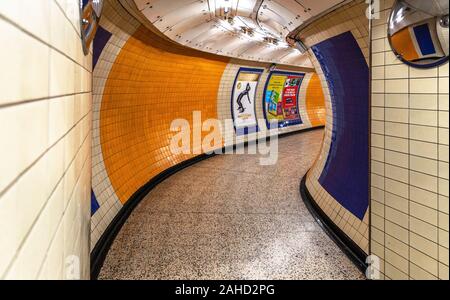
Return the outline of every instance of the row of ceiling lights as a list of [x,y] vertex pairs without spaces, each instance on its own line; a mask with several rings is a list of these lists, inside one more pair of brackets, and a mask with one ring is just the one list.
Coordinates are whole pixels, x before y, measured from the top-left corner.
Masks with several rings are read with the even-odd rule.
[[[232,13],[232,0],[215,0],[218,5],[219,9],[216,11],[216,16],[226,21],[232,26],[236,29],[235,22],[235,17]],[[276,46],[283,46],[287,48],[291,48],[297,50],[301,53],[304,53],[306,49],[303,47],[298,47],[294,44],[295,47],[293,47],[287,43],[281,41],[277,38],[272,35],[268,34],[261,28],[257,34],[261,39],[261,41]],[[244,34],[254,39],[256,30],[249,26],[239,26],[239,31]],[[305,11],[309,11],[309,8],[305,8]],[[246,22],[240,22],[245,23]]]

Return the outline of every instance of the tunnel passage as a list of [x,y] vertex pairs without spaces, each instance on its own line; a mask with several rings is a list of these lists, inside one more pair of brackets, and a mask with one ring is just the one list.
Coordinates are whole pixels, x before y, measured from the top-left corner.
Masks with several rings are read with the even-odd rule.
[[[243,267],[232,274],[264,278],[260,265],[265,257],[276,273],[265,273],[266,276],[278,276],[283,268],[294,278],[301,276],[285,263],[289,261],[295,265],[306,245],[320,254],[313,268],[321,277],[321,268],[333,268],[331,259],[322,258],[333,251],[322,252],[317,243],[310,243],[324,234],[316,230],[314,237],[305,238],[309,221],[299,209],[297,186],[289,179],[275,176],[293,172],[292,176],[301,181],[301,195],[312,215],[356,251],[359,267],[367,267],[366,261],[372,262],[374,279],[449,279],[449,63],[448,63],[448,0],[101,0],[60,1],[60,0],[0,1],[0,43],[8,46],[2,48],[0,77],[0,279],[95,279],[112,240],[133,209],[148,194],[140,209],[159,209],[170,203],[175,213],[181,206],[186,214],[203,209],[208,212],[178,223],[177,214],[162,211],[160,218],[144,218],[150,224],[130,229],[140,219],[134,216],[120,234],[116,245],[132,244],[133,235],[150,226],[148,234],[142,240],[156,240],[155,251],[130,247],[131,265],[150,264],[142,267],[141,277],[170,277],[173,267],[153,254],[157,253],[175,265],[181,258],[164,238],[177,228],[191,228],[193,233],[204,225],[224,240],[242,240],[245,242],[222,245],[217,239],[207,253],[222,256],[217,244],[235,254],[243,249],[244,255],[249,247],[256,256],[247,255],[246,264],[258,274],[250,274],[238,261],[229,265]],[[167,177],[205,158],[204,150],[195,153],[174,153],[170,149],[171,123],[176,117],[198,130],[197,113],[223,124],[230,120],[241,121],[234,129],[233,124],[220,133],[247,141],[255,141],[261,132],[264,140],[268,135],[286,135],[324,127],[323,141],[317,149],[297,147],[313,133],[298,136],[297,146],[289,148],[273,171],[269,168],[252,175],[252,158],[215,157],[170,178]],[[223,172],[225,177],[207,177],[204,184],[218,184],[216,193],[203,185],[193,192],[184,182],[186,173],[196,182],[199,178],[188,172],[202,172],[207,169],[201,166],[218,165],[208,172]],[[201,253],[193,254],[195,264],[182,270],[191,277],[207,277],[199,266],[202,262]],[[231,212],[229,222],[216,222],[207,218],[234,205],[246,214]],[[233,192],[232,202],[213,202],[221,195],[222,184],[241,189]],[[109,258],[102,277],[124,269]],[[252,197],[264,199],[259,204],[275,213],[250,213],[255,206]],[[183,199],[164,180],[176,186],[176,178],[185,191],[190,191]],[[216,146],[234,146],[235,140],[220,139]],[[271,220],[248,220],[245,224],[238,217],[256,218],[262,214]],[[280,121],[278,132],[268,127],[269,119]],[[203,247],[206,242],[187,242],[185,248]],[[284,209],[291,208],[294,228],[284,226],[291,217]],[[257,230],[270,232],[271,240],[264,241]],[[110,254],[124,261],[117,245]],[[237,166],[245,172],[225,178]],[[310,170],[298,161],[308,160],[311,154]],[[238,105],[239,96],[245,89],[251,89]],[[305,278],[310,276],[310,267],[303,264]],[[158,202],[171,196],[179,201]],[[288,159],[305,153],[295,163]],[[253,193],[250,185],[265,192]],[[240,200],[233,193],[245,195]]]
[[260,166],[258,155],[219,155],[194,165],[175,174],[153,189],[132,213],[113,244],[100,274],[99,279],[335,279],[362,279],[363,275],[317,224],[304,205],[298,191],[299,180],[311,166],[320,148],[323,137],[322,129],[286,137],[279,140],[279,160],[275,166]]
[[[319,78],[312,68],[283,65],[277,65],[275,69],[268,63],[232,59],[187,48],[169,41],[151,27],[138,22],[120,4],[108,0],[94,44],[95,67],[94,74],[93,148],[92,189],[92,231],[91,246],[93,250],[113,220],[142,187],[162,173],[201,154],[201,149],[194,149],[188,154],[174,154],[169,147],[175,133],[171,131],[172,120],[186,119],[191,129],[202,125],[194,124],[194,113],[201,113],[201,121],[216,119],[222,126],[222,140],[219,146],[232,146],[236,141],[228,141],[225,137],[241,138],[245,141],[253,141],[260,137],[271,134],[267,129],[265,109],[268,105],[265,96],[269,87],[279,89],[279,95],[288,88],[289,77],[302,78],[291,97],[278,98],[279,103],[275,111],[284,117],[281,107],[283,102],[290,101],[289,115],[295,125],[279,128],[278,133],[285,133],[323,126],[325,122],[324,96]],[[242,133],[234,128],[225,128],[226,122],[233,119],[239,110],[233,114],[231,104],[240,73],[245,80],[251,73],[258,74],[257,80],[252,81],[251,105],[245,97],[245,105],[253,109],[254,124],[243,128]],[[282,81],[275,87],[266,86],[273,73]],[[252,116],[251,110],[243,111],[244,125],[248,114]],[[203,131],[201,136],[202,140],[209,133]],[[251,127],[258,128],[257,132],[247,129]],[[193,129],[190,136],[193,141]]]

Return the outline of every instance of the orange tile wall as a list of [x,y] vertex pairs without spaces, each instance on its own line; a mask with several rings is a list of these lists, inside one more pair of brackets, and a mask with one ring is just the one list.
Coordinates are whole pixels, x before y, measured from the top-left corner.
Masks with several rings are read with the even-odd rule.
[[325,125],[326,115],[325,104],[324,106],[325,100],[324,95],[320,79],[317,73],[314,73],[310,79],[309,84],[307,88],[306,99],[306,104],[308,116],[312,126],[314,127],[322,125]]
[[[257,91],[256,112],[259,119],[263,117],[263,100],[264,86],[270,71],[271,64],[227,58],[190,49],[169,41],[149,23],[142,23],[126,11],[119,1],[106,0],[100,25],[112,35],[99,55],[93,74],[93,107],[92,190],[99,205],[91,220],[91,250],[96,245],[108,226],[132,195],[156,176],[171,167],[193,157],[194,155],[173,155],[170,151],[170,140],[174,133],[169,132],[171,123],[175,118],[182,118],[192,122],[192,111],[201,111],[203,120],[210,118],[218,119],[223,125],[226,120],[232,118],[230,108],[231,95],[236,74],[240,67],[264,69]],[[306,92],[312,69],[278,65],[279,70],[306,73],[304,85],[299,94],[299,104],[304,124],[281,129],[280,133],[292,132],[311,127],[306,104]],[[222,136],[229,134],[235,137],[233,129],[222,128]],[[246,136],[244,140],[253,140],[258,137],[254,134]],[[265,121],[260,121],[261,129],[265,130]]]
[[174,134],[170,129],[171,122],[177,118],[187,119],[192,125],[192,111],[201,111],[203,120],[217,117],[217,93],[222,75],[228,62],[227,58],[222,58],[181,48],[162,39],[141,26],[127,42],[119,54],[112,68],[105,86],[100,113],[100,136],[105,165],[111,182],[120,201],[124,203],[142,186],[159,173],[195,155],[174,155],[169,151],[170,139]]

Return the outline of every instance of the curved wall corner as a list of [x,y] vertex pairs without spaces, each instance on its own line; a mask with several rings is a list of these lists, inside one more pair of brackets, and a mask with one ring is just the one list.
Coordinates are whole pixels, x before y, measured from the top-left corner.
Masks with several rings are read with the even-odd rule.
[[358,247],[358,253],[369,254],[369,137],[369,63],[369,22],[366,16],[367,3],[359,1],[352,1],[309,25],[298,33],[299,38],[308,46],[311,59],[322,83],[326,109],[326,125],[324,142],[318,158],[308,173],[306,180],[306,188],[318,207],[344,235]]
[[[171,122],[175,119],[182,118],[188,120],[192,129],[194,111],[201,111],[202,120],[217,119],[224,124],[226,119],[232,119],[230,105],[234,81],[238,72],[241,67],[256,68],[263,70],[256,93],[256,115],[259,126],[265,134],[270,135],[263,118],[263,96],[265,83],[272,67],[268,64],[230,59],[201,52],[171,43],[142,24],[133,17],[116,1],[106,1],[99,31],[94,43],[94,84],[92,170],[92,200],[91,249],[93,249],[113,219],[134,194],[151,180],[167,170],[200,154],[172,154],[169,148],[171,138],[175,133],[170,131]],[[280,129],[278,133],[286,133],[324,125],[324,99],[317,75],[310,69],[303,69],[287,66],[277,66],[280,70],[303,73],[305,77],[299,95],[299,107],[303,124]],[[229,128],[231,132],[221,131],[222,137],[235,136],[234,128]],[[258,135],[255,133],[245,136],[244,141],[256,140]],[[228,140],[222,140],[221,146],[230,146]]]

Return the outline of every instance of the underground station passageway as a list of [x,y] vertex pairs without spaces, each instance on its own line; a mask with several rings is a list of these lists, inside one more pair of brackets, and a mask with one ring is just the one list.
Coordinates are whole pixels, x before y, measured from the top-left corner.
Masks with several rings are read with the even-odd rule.
[[259,155],[222,155],[206,160],[177,173],[153,189],[132,213],[113,244],[100,274],[100,279],[263,279],[363,279],[363,275],[317,224],[303,202],[299,201],[298,179],[305,174],[313,162],[321,146],[323,131],[319,130],[284,138],[279,141],[279,159],[277,164],[270,166],[259,166]]
[[[0,280],[237,280],[359,280],[358,284],[372,280],[449,280],[449,2],[443,0],[0,0],[0,160]],[[176,294],[195,294],[194,290],[171,283],[158,286]],[[263,285],[257,285],[259,294],[276,294],[283,287]],[[234,288],[233,295],[247,292]]]

